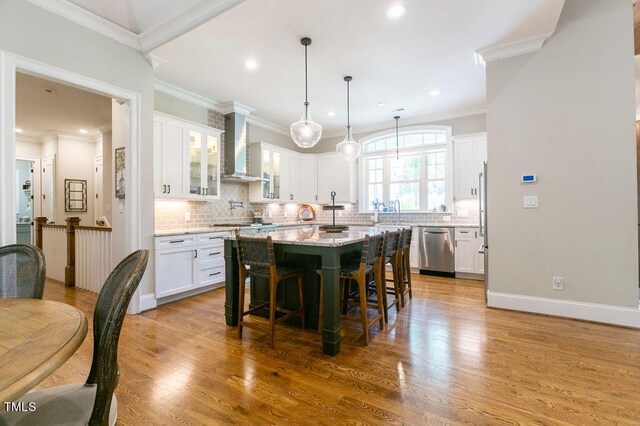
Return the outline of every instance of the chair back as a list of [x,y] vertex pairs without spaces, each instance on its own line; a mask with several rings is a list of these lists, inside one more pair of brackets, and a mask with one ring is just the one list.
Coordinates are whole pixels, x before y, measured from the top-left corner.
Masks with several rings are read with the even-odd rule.
[[360,263],[370,266],[375,264],[381,259],[383,255],[384,241],[384,234],[370,235],[366,234],[365,237],[362,249]]
[[46,272],[45,258],[41,250],[35,246],[20,244],[15,244],[2,247],[0,247],[0,298],[27,298],[42,299],[44,288]]
[[400,246],[402,249],[406,249],[410,248],[411,244],[412,234],[412,228],[410,227],[408,228],[404,228],[402,231],[402,236]]
[[240,264],[253,269],[260,269],[264,268],[268,269],[273,266],[275,267],[276,263],[274,247],[271,236],[264,238],[260,238],[241,236],[236,230],[236,235],[238,258]]
[[117,362],[117,352],[119,337],[125,314],[131,299],[143,276],[146,268],[149,256],[149,250],[138,250],[125,258],[116,266],[107,279],[101,290],[96,303],[93,322],[94,345],[92,365],[86,383],[97,385],[96,395],[89,425],[99,425],[108,424],[109,412],[113,393],[118,383],[119,370]]
[[384,254],[386,257],[390,257],[396,254],[400,246],[401,230],[391,232],[387,231],[386,230],[384,239],[385,241],[384,250]]

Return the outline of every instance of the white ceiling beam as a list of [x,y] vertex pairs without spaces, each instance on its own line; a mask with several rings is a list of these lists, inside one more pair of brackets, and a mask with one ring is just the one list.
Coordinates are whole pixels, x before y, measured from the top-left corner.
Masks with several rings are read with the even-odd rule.
[[192,30],[215,17],[243,2],[245,0],[202,0],[178,15],[167,21],[141,33],[139,37],[140,50],[145,53],[157,48],[178,37]]
[[138,35],[91,12],[66,0],[27,0],[31,3],[55,14],[85,27],[89,29],[137,50],[140,50],[140,45],[138,39]]

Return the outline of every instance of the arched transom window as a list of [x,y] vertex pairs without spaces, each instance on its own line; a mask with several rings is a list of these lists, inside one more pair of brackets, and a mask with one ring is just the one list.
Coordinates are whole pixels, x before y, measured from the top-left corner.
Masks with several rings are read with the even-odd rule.
[[452,204],[451,128],[443,126],[418,126],[400,129],[397,146],[395,128],[361,140],[363,148],[360,164],[361,176],[361,199],[360,211],[369,212],[374,211],[374,205],[383,205],[389,211],[393,211],[395,199],[400,201],[401,212],[443,212],[450,211]]

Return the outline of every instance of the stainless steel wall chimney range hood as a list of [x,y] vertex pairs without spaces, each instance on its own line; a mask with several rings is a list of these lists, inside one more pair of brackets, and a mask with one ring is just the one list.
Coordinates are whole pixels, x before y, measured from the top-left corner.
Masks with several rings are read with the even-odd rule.
[[224,181],[243,182],[247,183],[261,181],[261,178],[247,174],[247,125],[245,116],[236,112],[225,115],[225,129],[224,160],[225,168],[224,173],[221,178]]

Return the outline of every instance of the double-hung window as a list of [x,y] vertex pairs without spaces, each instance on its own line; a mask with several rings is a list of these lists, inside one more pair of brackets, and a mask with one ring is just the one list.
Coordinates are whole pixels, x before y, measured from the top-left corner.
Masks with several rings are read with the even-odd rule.
[[372,212],[376,203],[383,203],[387,208],[397,199],[400,203],[401,212],[441,212],[450,211],[452,204],[451,132],[449,127],[439,126],[422,126],[403,129],[398,135],[397,146],[395,130],[375,135],[362,141],[363,151],[360,162],[361,182],[360,211]]

